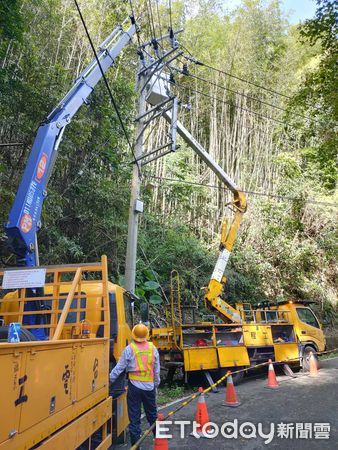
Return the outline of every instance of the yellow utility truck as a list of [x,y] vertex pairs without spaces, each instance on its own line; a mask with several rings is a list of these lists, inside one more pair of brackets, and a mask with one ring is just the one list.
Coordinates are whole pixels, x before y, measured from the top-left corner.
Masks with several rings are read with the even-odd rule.
[[[220,252],[214,269],[204,295],[205,305],[222,323],[211,321],[196,322],[190,313],[188,321],[183,318],[188,316],[185,305],[181,306],[178,273],[172,273],[172,292],[166,318],[166,326],[162,328],[153,328],[151,332],[152,340],[159,349],[163,364],[170,369],[169,373],[171,377],[177,367],[183,367],[185,374],[202,369],[211,383],[209,371],[239,368],[249,368],[257,363],[271,359],[278,361],[301,359],[301,362],[306,368],[310,351],[322,351],[325,347],[325,340],[320,324],[309,307],[301,303],[293,303],[287,302],[281,305],[266,305],[256,310],[241,304],[231,306],[224,298],[223,290],[226,280],[224,273],[232,250],[243,215],[247,208],[246,197],[244,193],[216,162],[206,150],[172,114],[164,109],[163,116],[170,124],[174,122],[178,134],[185,141],[216,175],[221,182],[233,195],[232,201],[226,205],[232,214],[232,220],[223,219],[221,229]],[[147,100],[153,107],[167,101],[170,95],[170,88],[167,75],[163,74],[158,79],[149,81]],[[243,376],[238,374],[236,378]]]
[[[122,288],[108,282],[106,257],[102,257],[101,263],[8,269],[0,271],[1,288],[0,314],[3,324],[0,328],[0,450],[14,450],[36,448],[73,450],[77,448],[86,449],[108,449],[112,443],[113,438],[123,435],[128,423],[126,396],[123,378],[109,387],[109,371],[116,361],[131,338],[132,317],[131,312],[131,298]],[[20,342],[8,342],[9,323],[20,324]],[[43,281],[44,291],[37,296],[29,286],[40,284],[38,278]],[[24,323],[27,316],[43,316],[43,320],[28,325]],[[38,341],[32,330],[43,330],[47,338]],[[14,286],[22,286],[18,289],[10,289]],[[25,311],[28,302],[32,306]],[[39,308],[42,302],[45,309]]]
[[[325,338],[320,323],[307,303],[290,300],[277,304],[266,304],[254,310],[249,304],[237,304],[235,308],[230,306],[232,318],[237,313],[236,322],[232,322],[227,315],[211,316],[202,321],[194,320],[195,312],[191,306],[181,306],[178,284],[178,273],[173,273],[172,278],[172,284],[170,304],[166,309],[166,326],[162,328],[152,328],[151,332],[152,340],[159,350],[163,367],[168,368],[168,382],[172,378],[177,368],[183,368],[187,380],[189,374],[196,371],[203,371],[211,383],[211,375],[220,376],[227,370],[233,370],[252,367],[257,364],[271,359],[275,361],[283,361],[293,366],[302,366],[304,370],[308,370],[310,352],[316,353],[325,349]],[[244,372],[233,375],[236,384],[242,379]]]

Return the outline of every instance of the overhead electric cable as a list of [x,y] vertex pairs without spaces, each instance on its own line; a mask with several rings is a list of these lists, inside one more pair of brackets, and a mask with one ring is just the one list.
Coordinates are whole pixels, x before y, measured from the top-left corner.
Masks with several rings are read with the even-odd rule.
[[151,0],[146,0],[147,11],[148,15],[151,32],[151,35],[152,39],[156,41],[156,34],[154,21],[153,17],[153,13],[151,4]]
[[180,46],[187,51],[191,56],[190,57],[185,55],[184,54],[184,58],[192,62],[197,65],[203,66],[212,70],[216,71],[232,78],[236,79],[240,81],[254,86],[265,91],[270,93],[271,94],[278,95],[284,97],[288,99],[292,99],[292,97],[267,87],[258,84],[238,76],[232,74],[223,70],[219,69],[199,60],[194,57],[191,52],[182,45]]
[[136,160],[136,157],[131,143],[126,129],[123,122],[122,118],[116,103],[111,90],[107,79],[103,70],[95,48],[84,19],[82,13],[78,4],[77,0],[73,0],[75,4],[85,31],[92,50],[96,60],[109,95],[112,104],[118,117],[120,123],[124,134],[131,152],[136,163],[138,168],[139,174],[141,173],[139,165]]
[[[247,94],[242,93],[214,82],[210,80],[208,80],[195,74],[190,73],[186,73],[179,69],[175,67],[170,68],[181,74],[185,76],[194,78],[201,81],[209,84],[213,86],[233,93],[238,95],[249,99],[253,101],[256,101],[267,106],[277,109],[286,113],[288,113],[288,110],[279,106],[251,96]],[[294,115],[296,115],[305,119],[313,122],[317,122],[315,120],[309,117],[307,117],[303,115],[295,113]]]
[[201,91],[197,89],[192,89],[190,85],[189,86],[181,84],[176,82],[175,85],[178,86],[184,87],[188,89],[192,92],[194,92],[211,99],[219,101],[220,103],[227,104],[234,107],[249,113],[252,114],[257,115],[258,117],[273,121],[287,126],[293,127],[295,127],[290,124],[286,122],[257,112],[247,108],[245,108],[237,104],[230,101],[224,100]]
[[[229,191],[228,188],[216,185],[213,185],[196,182],[191,182],[184,180],[166,177],[159,177],[154,175],[148,174],[144,174],[144,178],[156,179],[160,181],[166,181],[185,184],[188,185],[198,186],[216,189],[227,191]],[[292,201],[296,200],[295,198],[274,194],[264,193],[252,191],[240,190],[241,192],[251,195],[261,196],[282,199],[280,200],[285,200]],[[312,200],[305,200],[306,203],[321,205],[325,206],[338,207],[338,204],[334,203],[324,202]]]
[[163,32],[162,28],[160,15],[159,6],[159,0],[154,0],[156,1],[157,17],[158,19],[159,33],[160,38],[162,39],[162,30]]
[[[129,0],[129,3],[131,11],[131,15],[134,19],[135,21],[136,19],[136,17],[134,9],[132,0]],[[136,33],[137,38],[139,47],[141,47],[140,34],[140,32],[139,28],[137,28]]]
[[168,4],[169,8],[169,29],[172,30],[172,1],[170,0],[168,0],[169,6]]
[[21,143],[17,142],[18,143],[12,142],[8,142],[10,143],[0,143],[0,147],[8,147],[19,146],[23,146],[24,144],[25,143]]

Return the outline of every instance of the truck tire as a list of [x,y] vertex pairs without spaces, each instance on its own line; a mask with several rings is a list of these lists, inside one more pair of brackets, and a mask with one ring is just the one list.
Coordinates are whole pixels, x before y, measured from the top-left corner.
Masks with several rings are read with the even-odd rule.
[[140,306],[140,316],[142,323],[148,323],[149,321],[149,304],[146,302],[142,302]]
[[[20,329],[20,341],[22,342],[35,341],[37,340],[35,336],[29,331],[27,329],[21,328]],[[8,337],[8,326],[0,326],[0,341],[7,341]]]
[[[237,385],[241,383],[244,377],[245,372],[243,370],[242,372],[236,373],[235,372],[232,376],[234,385]],[[241,367],[236,367],[238,368],[234,368],[234,370],[238,370],[243,368]]]
[[[232,374],[232,377],[234,385],[237,385],[241,383],[244,377],[245,372],[243,371],[241,372],[240,372]],[[243,369],[243,367],[234,367],[230,368],[221,368],[219,371],[219,378],[220,378],[225,375],[228,371],[234,371],[234,372],[238,370]],[[224,382],[224,385],[226,385],[226,379]]]
[[318,364],[318,356],[316,351],[315,348],[310,345],[306,345],[304,348],[303,353],[302,364],[302,368],[304,372],[308,372],[310,369],[310,356],[311,352],[312,352],[317,361],[317,366]]

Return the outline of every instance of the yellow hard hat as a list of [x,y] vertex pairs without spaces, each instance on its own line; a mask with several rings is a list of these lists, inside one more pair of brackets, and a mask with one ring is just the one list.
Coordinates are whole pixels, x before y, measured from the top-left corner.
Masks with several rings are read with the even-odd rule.
[[139,342],[143,342],[147,340],[149,336],[149,330],[147,326],[142,323],[138,323],[140,324],[135,325],[132,330],[132,337],[135,341]]

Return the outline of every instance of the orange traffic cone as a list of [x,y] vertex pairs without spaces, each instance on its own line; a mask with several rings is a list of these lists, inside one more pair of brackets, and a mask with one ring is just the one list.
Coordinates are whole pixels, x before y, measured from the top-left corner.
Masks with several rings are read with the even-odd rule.
[[[154,445],[153,449],[156,450],[168,450],[168,442],[167,438],[161,437],[157,437],[155,438],[154,439]],[[159,413],[157,417],[157,421],[163,421],[164,419],[164,415],[161,413]]]
[[314,352],[310,352],[309,365],[309,372],[310,376],[315,377],[318,375],[318,367],[317,360],[313,353]]
[[200,387],[198,391],[201,394],[198,401],[196,415],[196,419],[195,419],[197,424],[196,431],[191,433],[191,435],[201,437],[209,438],[208,432],[212,431],[210,425],[206,426],[205,425],[210,422],[209,421],[209,417],[207,407],[205,400],[205,398],[202,387]]
[[277,381],[273,365],[271,359],[269,359],[269,363],[268,378],[268,382],[266,386],[265,387],[269,389],[275,389],[279,388],[279,385]]
[[238,407],[241,403],[238,401],[231,373],[230,374],[227,378],[226,392],[226,396],[224,405],[230,407]]

